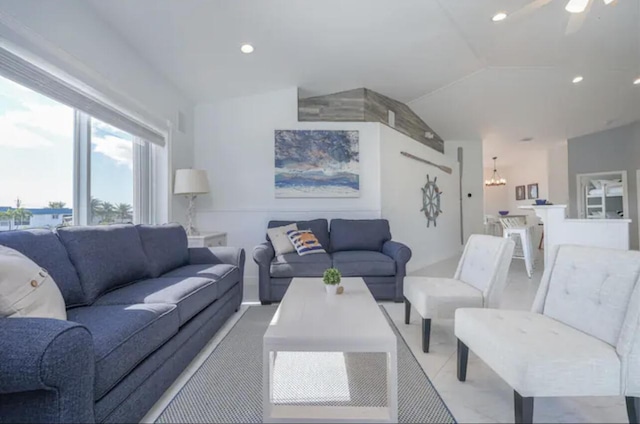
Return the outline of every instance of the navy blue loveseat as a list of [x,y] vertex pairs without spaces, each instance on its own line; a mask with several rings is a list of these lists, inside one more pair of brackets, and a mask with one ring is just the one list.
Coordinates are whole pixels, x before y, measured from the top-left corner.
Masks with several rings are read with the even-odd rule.
[[332,267],[337,268],[344,277],[362,277],[374,297],[379,300],[393,300],[397,302],[403,302],[403,284],[406,273],[406,266],[412,255],[411,250],[404,244],[393,241],[388,221],[384,219],[358,220],[332,219],[330,232],[327,219],[317,219],[309,221],[269,221],[268,228],[280,227],[296,222],[298,229],[311,229],[327,253],[318,253],[301,256],[294,252],[276,256],[272,245],[268,237],[266,242],[254,247],[253,258],[259,268],[259,297],[263,305],[282,299],[292,279],[296,277],[322,277],[325,270]]
[[33,230],[0,233],[0,243],[21,252],[49,271],[62,292],[67,308],[68,321],[31,318],[0,318],[0,422],[138,422],[202,348],[241,304],[243,291],[244,250],[232,248],[188,248],[185,230],[177,225],[151,226],[114,225],[93,227],[66,227],[57,231]]

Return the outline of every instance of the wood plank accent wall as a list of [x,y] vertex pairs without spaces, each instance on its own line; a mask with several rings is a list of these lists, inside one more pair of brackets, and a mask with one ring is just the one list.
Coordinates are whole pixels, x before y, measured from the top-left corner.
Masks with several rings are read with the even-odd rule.
[[[365,88],[356,89],[322,96],[298,99],[298,120],[310,122],[378,122],[388,125],[388,110],[395,112],[395,124],[394,129],[421,143],[426,145],[442,153],[444,152],[444,141],[407,105],[376,92]],[[430,133],[434,136],[428,139],[425,133]]]

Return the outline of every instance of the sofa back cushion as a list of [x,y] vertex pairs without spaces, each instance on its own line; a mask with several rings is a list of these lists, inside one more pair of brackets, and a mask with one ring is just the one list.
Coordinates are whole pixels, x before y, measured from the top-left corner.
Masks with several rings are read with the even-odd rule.
[[[325,219],[315,219],[317,220],[303,221],[282,221],[276,220],[268,222],[268,228],[274,228],[289,225],[295,223],[297,226],[298,230],[311,230],[325,250],[328,251],[330,243],[329,236],[328,221]],[[271,241],[270,240],[267,234],[267,241]]]
[[62,294],[67,308],[84,305],[88,302],[84,294],[77,272],[70,260],[66,250],[56,235],[52,231],[41,229],[28,230],[0,232],[0,244],[18,251],[26,256],[48,272],[56,283]]
[[58,235],[78,273],[87,301],[91,304],[101,294],[109,290],[150,276],[148,262],[139,235],[134,225],[114,225],[79,227],[65,227],[57,229]]
[[165,273],[182,266],[187,265],[189,259],[188,242],[186,232],[182,226],[178,224],[168,224],[159,226],[147,225],[137,225],[136,227],[145,253],[148,261],[150,277],[156,278]]
[[360,250],[381,252],[383,244],[391,239],[390,227],[388,221],[383,219],[363,220],[355,220],[335,219],[331,221],[330,248],[331,252]]

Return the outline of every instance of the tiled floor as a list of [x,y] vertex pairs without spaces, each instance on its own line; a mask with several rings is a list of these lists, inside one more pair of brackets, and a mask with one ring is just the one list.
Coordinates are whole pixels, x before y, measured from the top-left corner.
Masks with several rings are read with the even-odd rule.
[[[426,354],[421,351],[421,320],[414,311],[410,325],[404,325],[404,308],[403,304],[383,303],[416,357],[458,422],[464,423],[468,422],[505,423],[513,422],[513,393],[510,387],[471,353],[469,359],[467,381],[461,384],[456,377],[456,340],[453,333],[453,320],[432,321],[430,353]],[[562,423],[588,422],[593,423],[614,423],[627,422],[624,398],[620,397],[603,398],[536,398],[534,409],[534,422],[545,423],[557,422]],[[514,260],[509,277],[509,282],[503,295],[502,308],[511,309],[529,309],[532,303],[541,278],[541,266],[537,269],[532,279],[527,278],[523,261]],[[142,422],[152,422],[188,379],[193,374],[239,317],[238,313],[232,318],[160,400]],[[417,272],[413,275],[450,277],[454,274],[458,258],[453,258]],[[258,299],[247,299],[248,304],[255,303]],[[247,290],[247,293],[257,293],[257,290]]]

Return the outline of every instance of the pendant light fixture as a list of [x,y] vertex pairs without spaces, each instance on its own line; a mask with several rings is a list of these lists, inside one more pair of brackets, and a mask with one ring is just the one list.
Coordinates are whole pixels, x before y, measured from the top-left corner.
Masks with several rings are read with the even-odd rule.
[[493,173],[491,179],[485,181],[485,186],[501,186],[506,185],[507,181],[503,178],[500,175],[497,170],[496,163],[497,157],[493,157],[494,165]]

